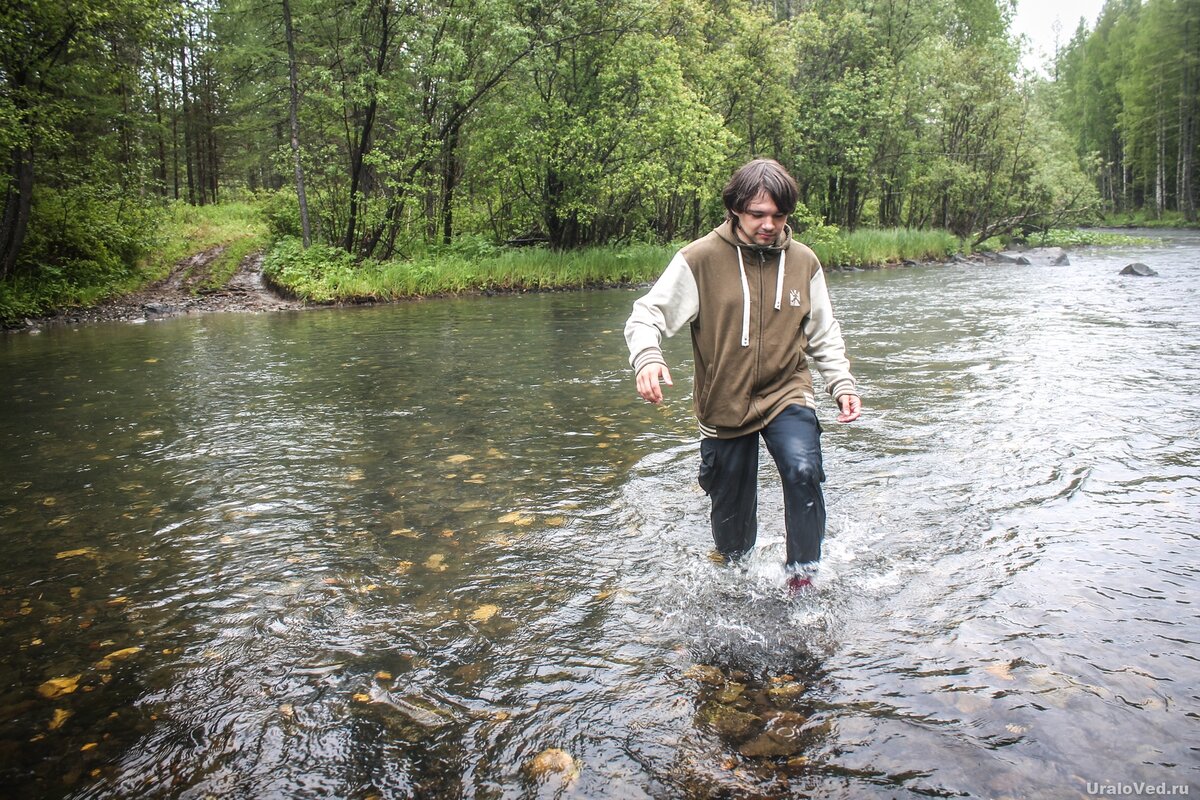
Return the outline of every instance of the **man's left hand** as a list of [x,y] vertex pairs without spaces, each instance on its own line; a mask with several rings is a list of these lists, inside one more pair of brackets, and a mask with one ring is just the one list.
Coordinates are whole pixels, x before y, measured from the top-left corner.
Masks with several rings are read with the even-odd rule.
[[857,420],[861,414],[861,398],[855,394],[846,394],[837,399],[841,412],[837,417],[837,421],[841,423],[848,423]]

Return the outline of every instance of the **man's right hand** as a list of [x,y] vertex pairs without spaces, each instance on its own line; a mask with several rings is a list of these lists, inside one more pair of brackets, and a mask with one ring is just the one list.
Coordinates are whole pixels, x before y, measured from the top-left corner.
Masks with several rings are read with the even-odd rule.
[[637,374],[636,381],[638,393],[645,400],[653,404],[658,404],[662,402],[664,396],[660,385],[660,380],[668,386],[674,386],[667,366],[655,361],[644,366]]

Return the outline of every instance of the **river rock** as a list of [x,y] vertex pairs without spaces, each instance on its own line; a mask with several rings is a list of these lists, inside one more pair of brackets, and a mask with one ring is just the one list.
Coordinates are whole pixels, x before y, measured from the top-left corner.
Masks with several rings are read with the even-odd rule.
[[793,711],[779,710],[767,714],[767,729],[786,738],[797,734],[808,722],[808,717],[801,713]]
[[742,744],[738,749],[741,754],[750,757],[763,757],[790,756],[795,754],[803,748],[803,742],[799,736],[786,737],[767,731]]
[[[1025,258],[1018,253],[1006,251],[1007,252],[999,252],[991,254],[991,258],[1002,263],[1016,264],[1023,263],[1018,259]],[[1029,263],[1027,259],[1024,263]]]
[[805,693],[806,688],[803,684],[793,681],[788,681],[768,688],[767,693],[770,698],[775,701],[786,700],[793,700],[799,697]]
[[735,682],[731,682],[717,692],[714,696],[715,701],[722,704],[733,704],[742,694],[746,688],[744,684]]
[[686,670],[684,677],[707,684],[717,686],[725,685],[726,680],[724,674],[716,667],[710,665],[696,664]]
[[1066,266],[1070,265],[1070,260],[1067,253],[1060,249],[1051,256],[1050,264],[1054,266]]
[[1128,275],[1148,277],[1158,276],[1157,272],[1143,263],[1135,262],[1126,266],[1119,274],[1124,275]]
[[727,737],[738,738],[746,736],[762,723],[762,719],[756,715],[738,710],[730,706],[711,702],[702,706],[697,712],[697,720],[704,725],[710,727],[718,733]]
[[578,773],[578,768],[574,759],[570,754],[559,748],[547,748],[528,762],[525,769],[533,778],[542,779],[554,774],[570,777]]

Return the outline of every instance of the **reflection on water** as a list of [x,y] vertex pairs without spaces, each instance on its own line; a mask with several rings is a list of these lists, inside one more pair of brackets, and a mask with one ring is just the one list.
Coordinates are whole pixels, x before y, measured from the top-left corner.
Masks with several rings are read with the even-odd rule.
[[[868,400],[863,422],[839,427],[824,407],[830,534],[818,590],[794,601],[782,592],[782,504],[772,470],[763,470],[760,549],[736,568],[710,563],[706,500],[694,481],[697,447],[687,394],[688,342],[668,344],[678,383],[665,410],[642,405],[627,374],[620,329],[636,293],[619,291],[483,299],[55,330],[0,339],[3,573],[0,583],[0,776],[16,797],[794,797],[1086,797],[1088,782],[1196,786],[1197,570],[1192,553],[1200,526],[1200,240],[1186,235],[1148,253],[1075,252],[1072,266],[956,266],[831,275],[831,287]],[[1160,279],[1117,278],[1132,259],[1154,265]]]

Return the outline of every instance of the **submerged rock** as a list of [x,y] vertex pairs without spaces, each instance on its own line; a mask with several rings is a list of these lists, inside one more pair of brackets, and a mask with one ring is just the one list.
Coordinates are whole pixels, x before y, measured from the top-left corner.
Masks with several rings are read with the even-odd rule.
[[564,750],[557,748],[547,748],[525,764],[525,770],[529,776],[537,780],[542,780],[554,776],[560,777],[566,782],[572,782],[579,774],[580,770],[574,758]]
[[768,688],[767,693],[770,698],[775,701],[784,700],[792,700],[801,696],[806,691],[806,687],[802,684],[792,681],[788,681]]
[[799,752],[804,746],[799,736],[785,737],[771,731],[767,731],[743,743],[738,749],[741,754],[748,757],[792,756]]
[[702,683],[719,686],[724,684],[726,680],[724,674],[716,667],[710,665],[696,664],[687,669],[684,675],[685,678],[696,680]]
[[741,683],[731,682],[721,689],[713,696],[717,703],[728,704],[734,703],[742,694],[747,687]]
[[1158,276],[1157,272],[1148,266],[1140,262],[1136,262],[1128,265],[1120,271],[1120,275],[1130,275],[1148,277]]
[[721,735],[733,738],[740,738],[748,735],[762,723],[762,719],[758,716],[720,703],[710,702],[701,707],[697,712],[697,721],[711,728]]
[[1050,264],[1054,266],[1066,266],[1071,264],[1070,260],[1066,252],[1060,252],[1051,259]]

